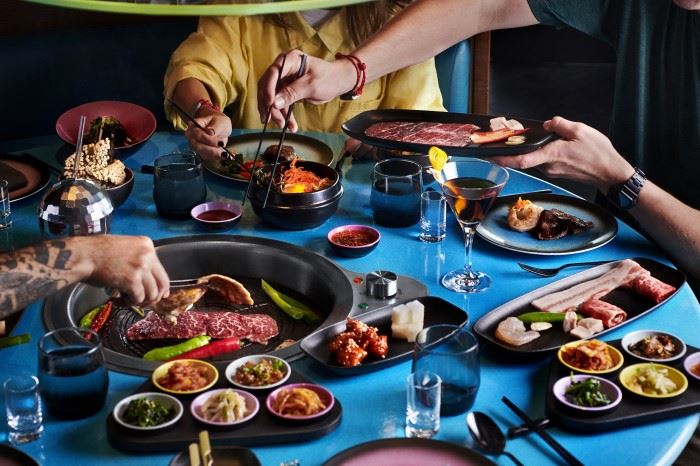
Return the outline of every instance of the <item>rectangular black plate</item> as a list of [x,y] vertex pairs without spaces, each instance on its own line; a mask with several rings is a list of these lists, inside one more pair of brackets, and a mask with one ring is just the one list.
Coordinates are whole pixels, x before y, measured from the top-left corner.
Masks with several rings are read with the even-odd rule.
[[[482,131],[490,131],[490,119],[497,117],[493,115],[483,115],[417,110],[385,109],[365,111],[342,124],[342,129],[346,134],[367,144],[387,149],[408,151],[421,154],[427,154],[430,147],[436,144],[419,144],[402,142],[370,137],[365,134],[366,129],[375,123],[392,121],[452,123],[465,123],[474,124],[480,127]],[[465,156],[510,155],[527,153],[535,150],[557,138],[556,134],[543,130],[542,121],[516,117],[507,117],[517,119],[528,130],[525,134],[526,142],[519,145],[509,145],[502,142],[498,142],[480,145],[472,144],[462,147],[439,146],[450,155]]]
[[[328,350],[328,344],[334,336],[344,331],[346,327],[346,322],[342,321],[316,331],[303,339],[300,345],[301,349],[313,359],[327,369],[339,375],[352,375],[369,372],[385,368],[411,358],[415,344],[402,339],[395,339],[391,337],[391,313],[393,308],[408,301],[404,301],[358,315],[352,317],[371,326],[377,327],[379,335],[387,335],[389,348],[387,357],[383,359],[368,357],[363,363],[354,367],[345,367],[335,364]],[[425,306],[424,321],[424,327],[439,324],[447,324],[462,325],[468,320],[468,316],[463,310],[440,298],[427,296],[416,299]]]
[[[496,339],[495,332],[499,323],[508,317],[515,316],[536,310],[529,304],[535,299],[548,294],[569,288],[579,283],[599,277],[611,269],[617,262],[610,263],[598,266],[554,282],[525,294],[498,307],[485,315],[475,323],[473,329],[475,333],[488,342],[510,352],[521,353],[539,353],[544,354],[558,350],[560,346],[574,339],[564,332],[560,324],[555,324],[551,329],[541,332],[541,336],[528,344],[517,347],[506,344]],[[619,288],[605,296],[604,300],[621,308],[627,312],[627,319],[614,328],[619,328],[664,304],[675,295],[677,291],[658,305],[628,289]],[[652,276],[679,289],[685,282],[685,275],[680,271],[648,258],[632,258],[643,267],[651,272]],[[612,329],[607,329],[591,337],[598,338]]]
[[[248,446],[307,441],[321,437],[334,430],[340,423],[342,415],[342,407],[339,400],[335,399],[335,405],[328,414],[314,421],[281,421],[268,412],[266,406],[266,397],[272,390],[264,391],[249,391],[258,397],[260,408],[256,416],[249,422],[233,428],[219,428],[200,423],[190,414],[190,404],[197,395],[178,396],[184,407],[183,416],[176,424],[166,430],[149,433],[129,430],[119,425],[110,414],[106,419],[108,440],[112,446],[122,451],[137,452],[176,451],[184,449],[192,442],[198,442],[198,433],[203,430],[208,430],[212,446],[235,445]],[[217,384],[211,389],[231,387],[224,374],[226,365],[216,364],[220,374]],[[136,389],[135,393],[160,391],[149,380]],[[309,382],[304,377],[293,371],[287,383]]]
[[[624,396],[619,406],[612,412],[594,416],[583,416],[569,411],[555,400],[552,389],[554,384],[557,380],[570,374],[571,370],[563,366],[555,356],[551,364],[547,383],[546,406],[547,417],[561,427],[571,430],[585,432],[595,432],[620,428],[696,413],[700,411],[700,383],[688,375],[683,368],[684,358],[668,363],[663,363],[679,370],[688,378],[689,385],[687,391],[676,398],[665,400],[648,400],[634,395],[621,386],[619,379],[619,373],[626,366],[640,362],[625,354],[626,358],[625,362],[621,369],[611,373],[598,375],[611,381],[619,386]],[[621,340],[615,340],[606,342],[622,351]],[[686,356],[700,350],[688,345]]]

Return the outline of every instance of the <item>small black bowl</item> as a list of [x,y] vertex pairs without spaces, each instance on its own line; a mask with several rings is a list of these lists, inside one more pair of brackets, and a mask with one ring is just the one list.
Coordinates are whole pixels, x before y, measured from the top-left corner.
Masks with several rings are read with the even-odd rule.
[[114,208],[116,208],[125,202],[133,190],[134,182],[134,173],[129,167],[125,167],[126,178],[122,184],[118,186],[104,189],[109,196]]
[[292,207],[276,205],[269,202],[263,210],[262,206],[263,202],[255,197],[249,197],[254,211],[265,223],[276,228],[287,230],[302,230],[314,228],[322,224],[336,212],[341,198],[343,194],[342,186],[339,192],[332,198],[324,202],[318,204],[307,206]]
[[[372,227],[364,225],[345,225],[333,229],[327,234],[327,239],[333,250],[337,253],[344,256],[355,258],[362,257],[368,254],[376,248],[381,238],[379,231]],[[360,233],[365,241],[360,244],[355,246],[344,244],[340,241],[340,236],[349,232],[355,232]]]

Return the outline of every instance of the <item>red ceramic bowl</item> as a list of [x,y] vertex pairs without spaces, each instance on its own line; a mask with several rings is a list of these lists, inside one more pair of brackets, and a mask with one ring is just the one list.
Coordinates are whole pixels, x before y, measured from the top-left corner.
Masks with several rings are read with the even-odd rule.
[[[336,253],[349,257],[361,257],[367,255],[376,248],[381,238],[379,231],[372,227],[364,225],[346,225],[332,229],[327,236],[328,242]],[[347,244],[351,238],[357,240],[361,244],[353,245]],[[347,236],[352,234],[352,238]]]
[[112,116],[119,120],[134,141],[131,145],[117,146],[116,149],[124,149],[138,145],[149,139],[156,129],[156,119],[152,112],[141,106],[132,103],[120,101],[96,101],[77,106],[63,113],[56,122],[56,131],[59,137],[65,142],[72,145],[76,145],[80,118],[81,114],[86,117],[86,131],[88,130],[90,122],[99,116]]
[[[295,383],[282,386],[269,394],[266,400],[266,406],[269,412],[278,417],[285,420],[296,421],[300,421],[313,420],[322,417],[331,411],[335,403],[335,398],[329,390],[322,386],[309,383]],[[314,391],[319,397],[325,406],[325,408],[318,412],[310,415],[300,415],[282,414],[275,409],[275,402],[278,396],[282,395],[284,391],[293,389],[295,388],[305,388]]]

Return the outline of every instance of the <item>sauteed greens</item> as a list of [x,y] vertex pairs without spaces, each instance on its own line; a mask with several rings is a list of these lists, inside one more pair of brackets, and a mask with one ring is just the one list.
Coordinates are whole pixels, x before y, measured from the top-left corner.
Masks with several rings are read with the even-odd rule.
[[167,407],[157,400],[150,400],[146,398],[138,398],[130,402],[122,417],[125,423],[140,427],[147,427],[156,426],[164,423],[173,418],[175,414],[175,410]]
[[571,377],[572,383],[566,390],[565,395],[568,400],[579,406],[586,406],[590,407],[603,406],[608,404],[611,402],[606,395],[600,389],[600,381],[594,378],[590,378],[576,382],[573,381],[573,373]]

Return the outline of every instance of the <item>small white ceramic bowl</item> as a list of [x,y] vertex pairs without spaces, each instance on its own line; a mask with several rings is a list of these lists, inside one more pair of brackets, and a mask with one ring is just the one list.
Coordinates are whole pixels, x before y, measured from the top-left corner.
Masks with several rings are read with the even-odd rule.
[[[649,362],[658,362],[665,363],[677,360],[683,357],[686,352],[686,345],[682,340],[674,335],[664,331],[648,330],[638,330],[626,334],[621,341],[621,345],[623,350],[632,357],[641,360]],[[666,358],[653,358],[640,355],[631,351],[629,347],[647,337],[660,336],[662,335],[668,336],[676,346],[676,351],[673,356]]]
[[[246,422],[253,418],[259,411],[259,402],[257,398],[250,393],[240,390],[229,388],[211,390],[203,393],[193,400],[190,406],[190,411],[194,418],[203,423],[215,426],[231,426],[241,424]],[[244,417],[228,422],[218,422],[205,419],[202,412],[203,406],[210,397],[215,396],[227,390],[231,390],[244,398],[246,405],[246,413]]]
[[[248,355],[233,361],[226,367],[225,376],[230,383],[245,390],[263,390],[277,387],[285,383],[289,378],[291,374],[291,368],[287,362],[283,359],[275,356],[267,355]],[[237,370],[249,362],[256,364],[265,359],[273,361],[279,361],[282,365],[283,378],[273,383],[258,386],[246,385],[240,383],[235,380],[235,375]]]
[[[696,380],[700,381],[700,352],[696,352],[689,355],[684,361],[684,368],[687,374]],[[690,369],[697,367],[694,372]]]
[[[619,387],[612,382],[604,378],[591,375],[578,374],[576,375],[563,377],[556,382],[553,387],[553,393],[558,402],[572,409],[589,413],[600,413],[609,412],[616,408],[620,403],[622,399],[622,393]],[[605,405],[592,407],[588,406],[580,406],[568,400],[565,394],[567,389],[574,383],[587,380],[588,379],[597,379],[600,383],[600,391],[605,394],[611,402]]]
[[[113,415],[118,424],[126,428],[139,431],[153,431],[163,429],[176,423],[182,417],[184,409],[182,404],[179,400],[172,396],[164,393],[154,392],[144,392],[142,393],[136,393],[126,397],[117,403],[113,410]],[[131,401],[143,398],[160,402],[169,409],[175,409],[175,414],[171,419],[161,424],[154,426],[142,427],[130,424],[123,420],[123,416]]]

